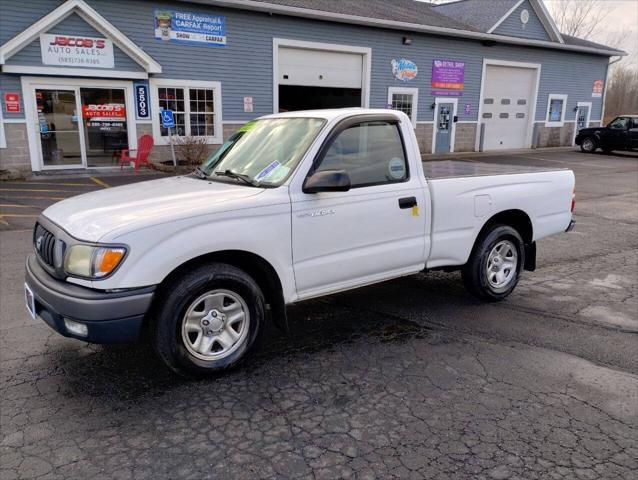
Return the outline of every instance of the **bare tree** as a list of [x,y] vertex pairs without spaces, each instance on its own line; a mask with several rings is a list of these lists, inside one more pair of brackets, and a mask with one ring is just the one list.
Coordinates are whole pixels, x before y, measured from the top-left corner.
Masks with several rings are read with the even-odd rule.
[[603,0],[553,0],[546,3],[560,31],[564,34],[585,39],[595,36],[599,33],[600,25],[613,9],[611,9],[608,3]]
[[626,114],[638,114],[638,70],[628,65],[617,65],[611,74],[608,83],[605,106],[605,116],[604,123],[606,124],[616,116]]

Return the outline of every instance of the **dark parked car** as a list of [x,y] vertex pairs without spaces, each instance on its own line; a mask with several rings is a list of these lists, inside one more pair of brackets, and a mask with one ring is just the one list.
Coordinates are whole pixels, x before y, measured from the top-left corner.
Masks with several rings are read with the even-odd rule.
[[616,118],[607,125],[602,127],[586,128],[580,129],[574,142],[581,147],[581,151],[588,153],[592,153],[599,148],[607,154],[613,150],[638,150],[638,115],[624,115]]

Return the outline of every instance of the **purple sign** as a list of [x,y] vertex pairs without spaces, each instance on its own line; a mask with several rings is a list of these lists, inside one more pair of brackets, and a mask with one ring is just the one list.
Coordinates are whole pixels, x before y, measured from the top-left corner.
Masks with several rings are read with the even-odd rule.
[[472,115],[471,114],[471,104],[467,103],[465,106],[464,112],[466,116]]
[[462,92],[460,91],[448,90],[435,90],[431,91],[431,96],[449,96],[458,97],[462,96]]
[[434,59],[432,66],[432,88],[439,89],[462,90],[464,89],[464,73],[465,63],[466,62],[446,59]]

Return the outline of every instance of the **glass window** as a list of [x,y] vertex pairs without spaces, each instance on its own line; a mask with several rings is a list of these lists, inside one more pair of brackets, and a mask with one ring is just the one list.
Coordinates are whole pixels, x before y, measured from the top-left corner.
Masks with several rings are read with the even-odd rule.
[[[215,119],[214,94],[214,89],[208,88],[170,87],[158,87],[159,106],[160,110],[168,109],[174,111],[175,127],[172,131],[173,135],[184,136],[215,136],[214,123]],[[160,130],[161,136],[168,136],[168,129],[161,126],[160,119]]]
[[414,127],[416,127],[418,104],[418,88],[390,87],[388,89],[388,107],[405,113],[410,119]]
[[501,104],[504,105],[509,105],[510,103],[510,99],[503,98],[502,100],[501,98]]
[[84,131],[87,166],[91,167],[116,165],[121,154],[121,150],[128,149],[128,129],[126,113],[125,90],[121,88],[95,88],[81,87],[80,93]]
[[494,103],[494,99],[490,98],[486,98],[485,100],[484,98],[484,104],[492,104]]
[[[186,131],[185,118],[184,88],[179,88],[159,87],[158,92],[159,104],[160,110],[172,110],[174,114],[175,127],[172,131],[172,134],[180,136],[189,135]],[[168,136],[168,129],[161,126],[161,120],[160,123],[160,128],[161,136]]]
[[492,113],[487,112],[482,114],[483,118],[488,119],[492,118]]
[[525,113],[516,113],[516,118],[520,119],[525,118]]
[[245,125],[229,138],[202,166],[202,170],[213,178],[223,181],[235,181],[226,177],[215,176],[215,172],[224,172],[228,170],[236,174],[245,175],[253,181],[270,186],[280,185],[296,167],[311,144],[315,139],[325,123],[324,119],[310,118],[279,118],[253,121]]
[[619,117],[615,119],[609,124],[609,128],[615,129],[624,130],[628,128],[628,121],[629,119],[625,117]]
[[402,182],[408,179],[408,168],[404,152],[403,143],[397,123],[383,121],[361,123],[347,128],[336,137],[325,155],[316,171],[337,170],[346,170],[350,177],[352,187],[360,187],[369,185]]
[[526,99],[521,99],[517,100],[517,105],[526,105],[527,102]]
[[404,112],[408,117],[412,118],[412,110],[413,96],[412,94],[398,93],[392,93],[392,108]]
[[509,114],[507,113],[500,113],[499,116],[499,118],[505,119],[509,118]]
[[552,98],[550,101],[549,114],[548,122],[562,122],[562,113],[564,105],[564,100],[557,98]]

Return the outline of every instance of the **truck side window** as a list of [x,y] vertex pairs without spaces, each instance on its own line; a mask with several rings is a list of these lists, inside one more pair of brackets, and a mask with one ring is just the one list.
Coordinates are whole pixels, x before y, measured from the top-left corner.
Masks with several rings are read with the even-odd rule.
[[385,121],[373,121],[354,125],[344,130],[336,137],[326,153],[316,171],[335,170],[346,170],[350,176],[352,188],[389,183],[402,182],[408,179],[408,167],[403,146],[402,138],[397,124]]
[[627,129],[627,123],[628,119],[624,117],[618,117],[613,121],[609,124],[609,128],[614,129],[618,129],[623,130]]

